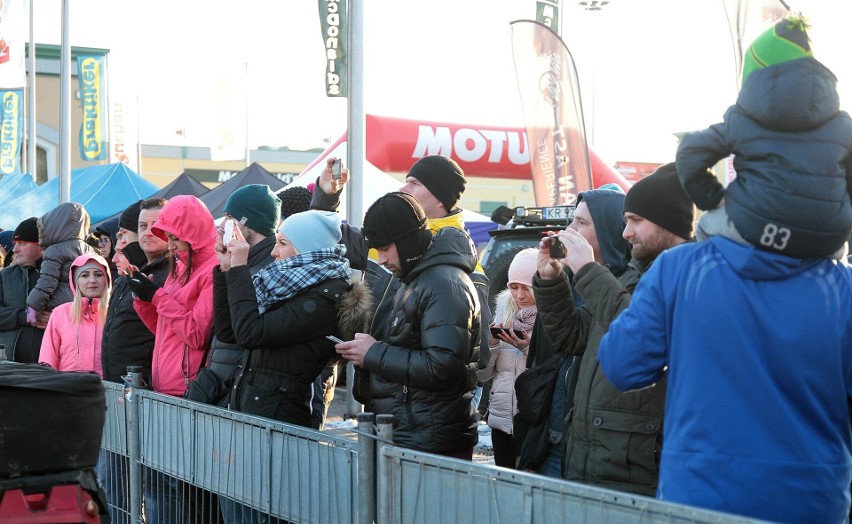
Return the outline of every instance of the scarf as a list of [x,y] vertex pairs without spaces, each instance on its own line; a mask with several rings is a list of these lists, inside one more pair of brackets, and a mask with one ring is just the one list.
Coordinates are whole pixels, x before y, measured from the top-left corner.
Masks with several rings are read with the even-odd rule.
[[302,253],[289,258],[271,263],[262,269],[252,277],[255,289],[259,312],[262,315],[276,303],[287,300],[304,290],[324,281],[332,279],[341,279],[351,284],[351,275],[349,263],[343,256],[346,250],[342,244],[338,244],[332,248],[329,248]]

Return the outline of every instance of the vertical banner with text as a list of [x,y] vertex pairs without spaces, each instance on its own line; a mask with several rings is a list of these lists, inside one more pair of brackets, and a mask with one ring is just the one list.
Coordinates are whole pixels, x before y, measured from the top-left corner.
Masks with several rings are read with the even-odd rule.
[[592,178],[576,69],[570,53],[556,33],[544,25],[533,21],[523,20],[511,23],[513,52],[517,80],[525,119],[535,200],[537,206],[569,205],[574,204],[579,193],[593,188]]
[[2,103],[0,107],[0,174],[4,175],[21,173],[20,156],[23,134],[23,89],[13,89],[11,90],[0,90],[0,99]]
[[103,160],[107,158],[107,150],[105,142],[106,134],[105,124],[106,120],[106,98],[104,64],[106,59],[102,56],[81,55],[77,57],[79,86],[82,109],[82,122],[79,137],[80,152],[82,159],[88,161]]
[[348,82],[346,45],[347,41],[346,21],[347,17],[347,0],[318,0],[319,14],[326,57],[326,76],[325,81],[327,97],[348,97]]

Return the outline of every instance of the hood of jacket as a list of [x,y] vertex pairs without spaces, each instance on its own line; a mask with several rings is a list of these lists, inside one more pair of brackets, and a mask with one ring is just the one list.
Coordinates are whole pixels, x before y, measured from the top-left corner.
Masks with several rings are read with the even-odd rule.
[[90,217],[82,205],[75,202],[66,202],[49,211],[37,220],[39,235],[39,242],[42,248],[46,248],[50,246],[64,241],[73,240],[85,241],[90,225]]
[[604,261],[604,266],[617,277],[623,273],[630,261],[631,247],[629,242],[622,237],[625,225],[623,214],[625,195],[622,191],[606,189],[597,189],[580,193],[578,203],[585,201],[593,220],[600,251]]
[[95,254],[84,254],[75,258],[69,269],[69,282],[72,293],[76,295],[76,283],[74,277],[74,270],[86,264],[90,261],[93,261],[101,267],[107,277],[107,288],[112,287],[112,276],[109,269],[109,266],[106,261],[102,256]]
[[216,237],[216,230],[213,218],[205,204],[193,195],[179,195],[170,199],[163,208],[157,220],[152,227],[152,233],[166,241],[168,233],[181,240],[189,243],[194,253],[213,248]]
[[469,274],[473,272],[477,264],[477,255],[470,237],[463,231],[454,227],[445,227],[435,233],[431,243],[423,257],[405,277],[404,282],[409,283],[420,274],[430,268],[437,265],[450,265],[458,267]]
[[110,219],[102,223],[95,228],[94,233],[99,236],[105,234],[111,239],[111,247],[109,255],[109,259],[111,260],[115,253],[115,249],[117,242],[117,235],[119,227],[119,219],[118,217]]
[[[714,243],[720,254],[740,277],[747,280],[770,281],[787,279],[824,262],[824,258],[815,258],[807,259],[795,258],[756,248],[752,246],[738,243],[720,236],[712,236],[709,241]],[[701,263],[707,269],[720,262],[711,260],[706,260]]]
[[837,79],[831,71],[814,58],[807,57],[777,64],[754,71],[749,77],[739,93],[737,104],[748,116],[767,128],[780,131],[793,131],[814,129],[836,115],[840,108],[839,95],[836,88]]

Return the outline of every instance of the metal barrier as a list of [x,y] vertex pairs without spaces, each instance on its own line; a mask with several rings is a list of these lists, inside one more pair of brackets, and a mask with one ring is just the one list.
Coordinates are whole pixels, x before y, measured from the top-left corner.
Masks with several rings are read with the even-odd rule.
[[[113,468],[103,481],[118,492],[108,493],[114,522],[222,522],[219,509],[242,512],[243,522],[271,523],[273,517],[304,523],[365,523],[508,522],[512,524],[556,522],[677,523],[743,523],[751,520],[516,471],[399,448],[391,444],[391,417],[368,414],[359,414],[358,441],[132,388],[126,397],[123,385],[107,384],[107,420],[103,439],[104,465]],[[142,488],[129,472],[140,467],[155,498],[177,493],[187,503],[181,512],[163,518],[151,500],[140,509]],[[140,436],[139,457],[131,456],[133,435]],[[126,425],[134,420],[133,407],[139,407],[139,426]]]

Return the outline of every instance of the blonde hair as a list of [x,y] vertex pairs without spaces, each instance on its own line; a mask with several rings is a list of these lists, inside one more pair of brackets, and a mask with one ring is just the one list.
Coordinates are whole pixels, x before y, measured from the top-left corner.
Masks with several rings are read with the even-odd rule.
[[520,309],[511,293],[510,289],[506,288],[499,293],[495,299],[495,309],[492,321],[506,327],[511,328],[515,315]]
[[[105,323],[111,291],[109,269],[107,268],[100,268],[105,275],[106,279],[103,292],[99,298],[98,314],[95,321],[102,327]],[[78,326],[82,323],[83,311],[82,303],[83,299],[80,287],[76,285],[76,278],[73,284],[75,292],[74,297],[69,314],[69,320],[73,325]]]

